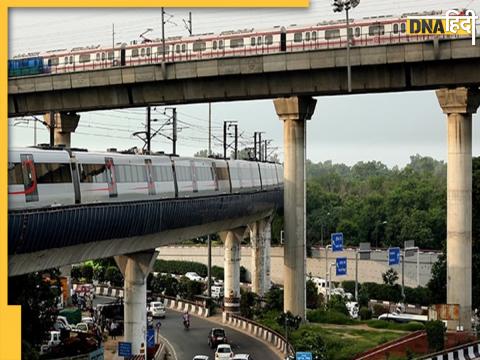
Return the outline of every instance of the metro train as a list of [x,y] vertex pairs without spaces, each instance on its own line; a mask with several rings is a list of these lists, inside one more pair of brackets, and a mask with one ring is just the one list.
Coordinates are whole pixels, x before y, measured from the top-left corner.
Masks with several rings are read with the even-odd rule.
[[[67,49],[59,49],[18,55],[9,60],[9,77],[23,76],[47,73],[59,73],[90,70],[122,66],[130,66],[153,63],[187,61],[212,58],[243,56],[284,52],[305,51],[346,46],[347,29],[345,20],[326,21],[311,25],[292,25],[285,27],[276,26],[269,29],[248,29],[224,31],[219,34],[210,33],[185,37],[170,37],[165,40],[165,53],[161,39],[150,40],[145,38],[142,42],[118,43],[114,47],[97,45]],[[352,46],[361,46],[424,40],[432,37],[427,35],[418,36],[406,36],[406,16],[411,15],[441,15],[443,11],[431,11],[429,12],[404,14],[399,16],[389,15],[350,20],[350,36]]]
[[283,167],[279,164],[239,160],[229,160],[205,158],[194,158],[163,155],[137,155],[114,152],[92,152],[81,150],[47,149],[33,148],[13,148],[9,150],[8,177],[8,192],[9,210],[16,210],[63,206],[82,204],[134,201],[193,197],[221,194],[232,194],[244,192],[254,192],[281,188],[283,184]]

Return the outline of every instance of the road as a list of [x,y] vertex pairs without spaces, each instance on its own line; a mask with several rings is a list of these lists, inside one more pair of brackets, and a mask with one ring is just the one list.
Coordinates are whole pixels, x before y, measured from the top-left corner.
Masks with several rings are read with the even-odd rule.
[[[223,327],[235,354],[250,354],[253,359],[262,360],[278,360],[280,357],[269,348],[266,344],[243,333],[204,319],[192,316],[190,329],[186,331],[183,326],[182,317],[182,313],[167,309],[166,319],[154,320],[161,322],[160,334],[167,339],[175,350],[178,360],[191,360],[196,355],[207,355],[213,360],[214,358],[214,350],[209,348],[207,341],[209,330],[213,327]],[[97,296],[93,304],[111,302],[112,298]]]

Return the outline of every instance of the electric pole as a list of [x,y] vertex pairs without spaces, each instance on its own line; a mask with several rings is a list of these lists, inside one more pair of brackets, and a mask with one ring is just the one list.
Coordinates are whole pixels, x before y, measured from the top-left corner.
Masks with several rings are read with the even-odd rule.
[[227,159],[227,125],[227,121],[224,121],[223,132],[223,155],[224,159]]
[[146,133],[147,141],[147,153],[150,154],[151,152],[151,108],[149,104],[147,107],[147,135]]
[[115,52],[114,54],[115,48],[115,28],[113,22],[112,25],[112,65],[114,65],[115,59]]
[[189,33],[189,34],[191,37],[193,33],[192,24],[192,14],[193,13],[189,12],[189,20],[187,21],[183,19],[184,24],[186,29]]
[[164,7],[161,7],[161,20],[162,24],[161,28],[162,32],[162,70],[164,78],[166,74],[165,63],[166,58],[165,39],[165,23],[164,16],[165,14]]
[[262,161],[262,143],[261,136],[262,132],[258,132],[258,136],[259,150],[259,161]]
[[258,132],[254,132],[254,159],[257,160],[257,136]]
[[235,124],[233,125],[235,130],[234,131],[235,140],[234,145],[235,157],[234,157],[236,161],[238,158],[238,126],[239,125]]
[[211,146],[211,103],[209,103],[208,120],[209,127],[208,128],[208,156],[210,156],[212,155]]
[[50,146],[53,147],[55,146],[54,136],[55,134],[56,121],[55,116],[55,112],[51,111],[50,114],[50,122],[49,126],[50,134]]
[[176,155],[176,151],[177,133],[177,117],[176,108],[172,108],[172,119],[173,133],[172,137],[173,151],[173,155]]

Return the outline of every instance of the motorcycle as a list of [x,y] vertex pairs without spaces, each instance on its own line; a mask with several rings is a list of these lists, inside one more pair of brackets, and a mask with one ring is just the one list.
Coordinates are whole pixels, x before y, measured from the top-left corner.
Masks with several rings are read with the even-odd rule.
[[190,321],[188,320],[184,320],[183,322],[185,330],[189,330],[190,325]]

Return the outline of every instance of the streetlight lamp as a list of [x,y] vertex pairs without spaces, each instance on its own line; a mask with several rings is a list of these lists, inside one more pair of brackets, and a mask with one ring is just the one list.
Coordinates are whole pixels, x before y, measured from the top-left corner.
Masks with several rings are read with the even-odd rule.
[[348,90],[349,94],[352,91],[351,86],[351,76],[350,53],[350,38],[349,15],[349,10],[359,5],[360,0],[334,0],[333,4],[332,4],[334,12],[341,12],[345,9],[346,17],[347,39],[347,76]]

